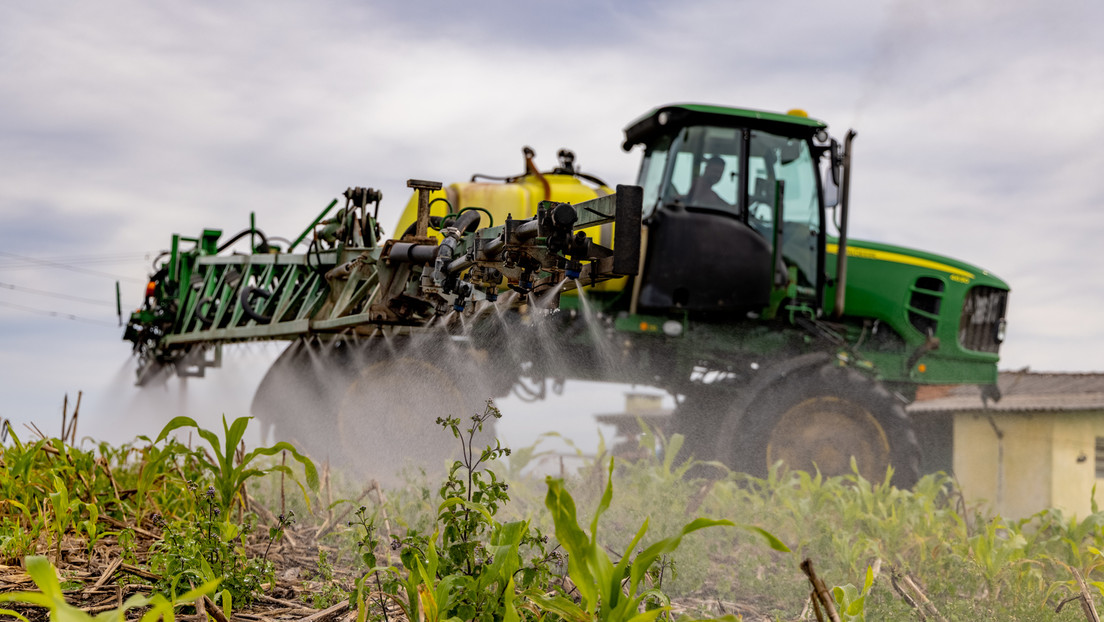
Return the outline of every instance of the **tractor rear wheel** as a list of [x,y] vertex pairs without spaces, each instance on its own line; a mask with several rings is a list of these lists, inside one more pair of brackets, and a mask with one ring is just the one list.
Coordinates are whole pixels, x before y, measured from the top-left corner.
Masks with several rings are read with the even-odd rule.
[[[274,428],[277,440],[288,440],[317,460],[324,459],[382,481],[399,482],[397,476],[405,465],[436,474],[444,471],[448,459],[459,456],[459,441],[435,422],[440,417],[452,416],[461,420],[461,431],[471,424],[471,415],[484,412],[489,394],[476,383],[477,374],[471,373],[471,361],[457,354],[445,355],[431,354],[431,350],[402,343],[389,346],[378,340],[358,343],[347,342],[321,345],[296,342],[279,358],[262,381],[253,400],[252,412],[260,421]],[[485,423],[481,434],[477,434],[475,447],[480,449],[494,439],[494,420]]]
[[789,469],[812,471],[817,470],[827,476],[850,474],[852,459],[860,475],[870,481],[878,482],[884,480],[888,468],[893,467],[892,482],[899,487],[911,487],[919,477],[920,449],[903,403],[880,383],[857,370],[838,366],[826,355],[812,355],[787,361],[754,382],[736,404],[721,429],[718,455],[738,470],[762,477],[779,460]]

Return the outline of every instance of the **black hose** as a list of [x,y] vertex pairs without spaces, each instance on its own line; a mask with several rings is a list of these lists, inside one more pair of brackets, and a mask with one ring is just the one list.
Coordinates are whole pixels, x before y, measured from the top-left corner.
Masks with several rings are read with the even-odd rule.
[[261,314],[253,308],[253,300],[256,296],[267,300],[272,297],[272,293],[264,289],[253,286],[243,288],[240,296],[240,300],[244,313],[250,318],[260,324],[267,324],[271,322],[272,318]]
[[[204,325],[209,326],[214,323],[214,318],[217,307],[217,302],[215,298],[211,296],[207,296],[200,299],[196,306],[195,315]],[[204,310],[204,305],[208,306],[206,312]]]
[[478,229],[481,220],[481,216],[480,212],[473,210],[462,212],[457,218],[453,226],[459,230],[462,234],[473,232]]
[[276,242],[281,242],[285,245],[288,250],[291,246],[291,241],[283,237],[273,236],[267,239]]
[[258,248],[267,250],[268,246],[268,241],[263,232],[258,229],[244,229],[216,249],[216,254],[220,253],[229,247],[243,237],[250,234],[256,234],[261,238],[262,242]]
[[156,271],[158,270],[157,262],[162,258],[171,255],[171,251],[161,251],[154,259],[152,263],[153,270]]

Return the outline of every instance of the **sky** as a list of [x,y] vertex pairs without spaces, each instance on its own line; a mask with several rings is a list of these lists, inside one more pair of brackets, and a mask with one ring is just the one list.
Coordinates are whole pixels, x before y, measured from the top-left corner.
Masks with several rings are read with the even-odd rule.
[[[835,136],[856,129],[850,235],[936,252],[982,266],[1012,286],[1001,368],[1104,373],[1104,73],[1104,5],[1097,1],[935,0],[808,2],[569,0],[549,4],[494,1],[163,2],[110,0],[4,3],[0,17],[0,416],[51,430],[59,426],[63,396],[83,391],[81,432],[110,440],[155,433],[173,414],[245,416],[253,389],[279,347],[257,343],[230,349],[225,366],[206,377],[141,391],[131,386],[133,363],[114,314],[114,286],[120,281],[124,314],[138,304],[151,261],[175,233],[194,236],[207,227],[233,233],[247,226],[252,211],[265,233],[291,238],[349,185],[382,189],[381,221],[391,228],[408,196],[406,178],[463,181],[473,174],[506,175],[522,172],[521,147],[531,145],[542,168],[552,168],[558,148],[572,148],[583,171],[616,183],[633,182],[640,155],[620,150],[623,126],[657,105],[676,102],[712,103],[776,111],[800,108],[827,122]],[[587,436],[591,413],[620,411],[625,388],[577,382],[559,399],[535,406],[507,404],[520,415],[504,428],[519,438],[551,426]]]

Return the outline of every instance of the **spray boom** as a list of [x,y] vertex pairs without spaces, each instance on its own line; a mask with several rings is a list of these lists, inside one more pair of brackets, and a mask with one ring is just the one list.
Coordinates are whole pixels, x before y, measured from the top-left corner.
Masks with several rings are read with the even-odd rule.
[[[534,217],[522,220],[509,218],[500,226],[479,228],[479,210],[462,210],[458,216],[431,219],[428,212],[428,193],[441,187],[440,183],[410,180],[419,195],[419,216],[412,234],[377,244],[376,213],[368,213],[369,203],[379,201],[378,191],[358,188],[345,191],[346,205],[330,220],[315,219],[309,247],[304,253],[281,253],[269,244],[253,248],[249,254],[223,254],[229,245],[202,244],[171,254],[165,263],[156,267],[150,286],[160,295],[146,297],[146,303],[130,317],[124,337],[139,355],[138,384],[143,384],[167,366],[180,375],[201,376],[205,368],[218,365],[220,344],[259,339],[293,339],[314,334],[354,332],[363,336],[385,331],[419,332],[444,315],[475,313],[481,302],[495,302],[504,287],[524,293],[557,288],[547,304],[558,304],[558,291],[573,288],[576,281],[589,284],[636,273],[639,262],[641,221],[641,190],[635,186],[618,186],[616,193],[574,205],[543,201]],[[611,248],[595,243],[583,229],[614,222],[617,235]],[[264,235],[251,226],[248,232]],[[429,234],[435,228],[441,239]]]

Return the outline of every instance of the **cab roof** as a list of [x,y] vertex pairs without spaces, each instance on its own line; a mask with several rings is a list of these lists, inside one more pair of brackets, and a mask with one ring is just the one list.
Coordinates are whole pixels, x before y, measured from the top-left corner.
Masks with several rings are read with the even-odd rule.
[[761,129],[798,137],[810,136],[819,130],[827,128],[826,124],[818,120],[796,115],[704,104],[671,104],[654,109],[631,123],[625,128],[625,141],[622,147],[627,151],[637,144],[647,144],[664,128],[679,128],[691,125],[745,126],[755,129]]

